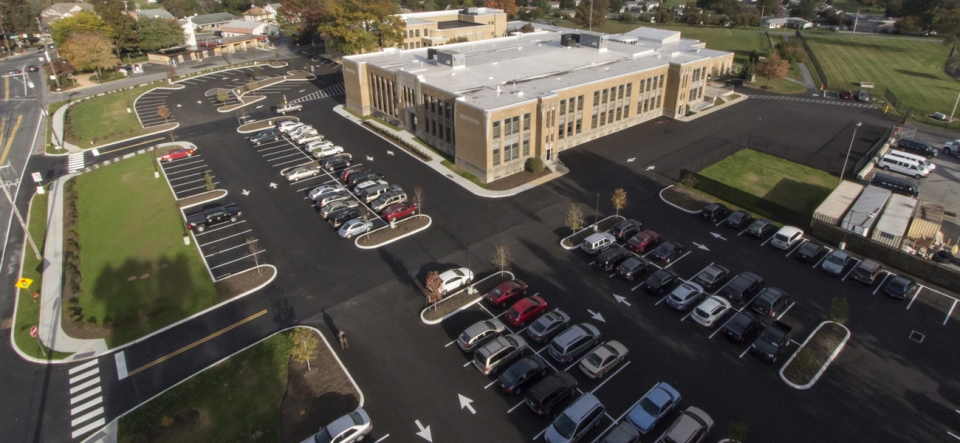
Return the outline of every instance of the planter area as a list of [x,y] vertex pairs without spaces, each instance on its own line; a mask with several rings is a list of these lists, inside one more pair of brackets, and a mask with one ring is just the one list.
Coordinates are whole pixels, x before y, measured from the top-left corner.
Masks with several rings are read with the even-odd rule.
[[419,214],[395,223],[395,228],[391,229],[389,225],[375,230],[358,237],[355,244],[362,249],[370,249],[379,247],[390,243],[424,230],[432,224],[432,219],[428,216]]
[[[513,280],[515,277],[513,273],[506,271],[502,273],[498,272],[478,281],[464,289],[436,303],[425,308],[421,313],[421,318],[424,323],[429,324],[435,324],[439,323],[448,316],[454,313],[467,308],[481,300],[484,294],[503,282]],[[472,288],[473,292],[467,290]]]
[[610,229],[625,218],[621,216],[609,216],[561,240],[560,244],[565,249],[570,250],[579,246],[588,236],[598,232],[604,232]]
[[781,378],[789,385],[797,389],[810,389],[840,352],[851,335],[849,330],[842,325],[834,322],[824,322],[810,335],[780,371]]

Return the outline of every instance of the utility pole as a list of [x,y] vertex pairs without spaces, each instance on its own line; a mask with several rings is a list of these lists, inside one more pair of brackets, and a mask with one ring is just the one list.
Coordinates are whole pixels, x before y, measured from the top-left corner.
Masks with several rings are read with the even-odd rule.
[[766,5],[762,6],[759,23],[758,27],[762,28],[762,24],[763,16],[765,10],[765,6]]
[[857,15],[855,18],[855,22],[853,26],[852,33],[854,35],[855,35],[860,13],[860,11],[858,8]]
[[591,0],[590,3],[590,7],[589,16],[588,20],[589,20],[588,26],[588,30],[592,33],[592,22],[593,6],[594,2]]
[[952,121],[954,117],[955,112],[957,108],[958,104],[960,104],[960,94],[958,94],[957,101],[956,101],[950,116],[950,121]]
[[852,149],[852,145],[855,139],[857,130],[862,126],[862,122],[857,122],[853,132],[843,166],[841,170],[840,177],[840,181],[839,179],[838,186],[842,183],[844,174],[849,157],[850,153]]

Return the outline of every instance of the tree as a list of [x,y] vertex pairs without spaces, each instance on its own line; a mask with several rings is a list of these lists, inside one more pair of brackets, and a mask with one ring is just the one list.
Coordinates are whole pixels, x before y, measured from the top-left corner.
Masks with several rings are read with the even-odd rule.
[[559,9],[563,10],[567,10],[575,8],[577,6],[576,1],[577,0],[560,0],[559,5]]
[[139,38],[137,30],[137,20],[130,16],[123,13],[124,5],[122,0],[93,0],[94,10],[96,13],[111,29],[109,36],[114,43],[118,51],[122,50],[129,51],[138,48],[139,44]]
[[257,245],[258,239],[249,236],[246,240],[246,244],[249,254],[253,256],[255,260],[255,264],[257,268],[257,274],[259,275],[261,271],[259,267],[259,256],[258,252],[259,252]]
[[960,7],[956,7],[941,18],[934,27],[938,34],[943,36],[943,44],[951,47],[951,51],[947,58],[952,58],[956,52],[958,44],[960,44]]
[[59,54],[75,67],[82,71],[96,70],[98,77],[101,69],[114,68],[120,64],[119,58],[115,55],[113,43],[104,35],[94,33],[74,34],[66,43],[60,46]]
[[348,54],[366,53],[377,49],[396,46],[405,39],[405,24],[396,14],[398,10],[397,5],[387,0],[377,0],[366,2],[359,0],[327,0],[327,13],[318,29],[323,36],[328,48]]
[[435,271],[428,272],[425,284],[425,289],[428,301],[428,303],[434,304],[438,303],[443,298],[442,287],[442,281],[439,277],[439,273]]
[[326,11],[326,4],[321,0],[287,0],[277,14],[278,23],[284,34],[291,36],[293,40],[301,43],[312,42],[318,28],[323,21],[323,17]]
[[489,8],[502,9],[508,16],[512,16],[516,15],[519,9],[515,1],[516,0],[486,0],[485,6]]
[[628,203],[627,194],[625,190],[621,188],[617,188],[613,193],[611,197],[611,201],[613,205],[616,210],[616,215],[619,216],[619,210],[620,210],[626,207]]
[[[578,26],[586,28],[593,27],[600,27],[605,23],[607,11],[609,6],[609,0],[583,0],[577,6],[574,21]],[[591,5],[592,7],[592,16],[591,13]]]
[[583,212],[579,205],[574,204],[576,203],[571,203],[568,212],[566,219],[566,226],[571,229],[572,233],[575,233],[583,228],[584,223],[583,216]]
[[175,66],[171,64],[167,66],[167,76],[170,80],[171,79],[177,75]]
[[93,12],[87,11],[81,11],[72,16],[60,19],[55,21],[50,25],[51,31],[51,37],[58,46],[62,46],[69,39],[75,35],[82,34],[100,34],[108,37],[112,31],[109,25]]
[[[184,17],[205,12],[204,10],[198,2],[197,0],[161,0],[160,2],[164,9],[165,9],[176,17]],[[211,9],[206,12],[213,12]]]
[[534,26],[530,23],[525,23],[519,30],[520,32],[525,33],[535,32],[535,30]]
[[218,102],[224,103],[229,100],[229,94],[227,90],[225,89],[219,89],[217,92],[216,98]]
[[623,0],[608,0],[609,4],[608,8],[609,8],[610,12],[616,13],[620,13],[624,6],[624,4]]
[[143,50],[150,51],[155,51],[183,44],[185,40],[183,29],[176,20],[155,18],[142,17],[138,22],[138,31],[140,38],[140,45]]
[[298,363],[306,363],[309,371],[311,370],[310,361],[317,356],[317,350],[319,342],[316,332],[309,328],[303,327],[296,327],[291,333],[290,337],[293,344],[291,351],[291,355]]
[[500,274],[502,275],[505,269],[508,268],[512,260],[512,257],[509,246],[504,242],[502,241],[495,245],[495,250],[492,262],[494,266],[500,269]]
[[418,212],[421,213],[423,212],[423,206],[425,201],[424,188],[418,185],[413,188],[413,199],[412,203],[416,206]]
[[791,9],[791,15],[806,19],[812,21],[816,16],[818,5],[816,0],[801,0],[797,8]]
[[760,11],[757,11],[763,14],[762,15],[766,16],[770,16],[775,15],[778,11],[780,4],[780,0],[759,0],[756,6]]
[[[8,0],[0,3],[0,20],[6,32],[12,34],[31,32],[35,32],[37,25],[35,19],[40,13],[40,3],[26,0]],[[5,40],[5,44],[9,44],[9,41]]]
[[791,38],[786,42],[781,42],[776,44],[776,49],[779,56],[783,59],[789,62],[800,62],[803,58],[804,50],[799,39],[795,38]]
[[162,104],[158,106],[157,111],[157,115],[162,118],[164,119],[165,123],[167,123],[168,118],[172,115],[171,111],[169,109],[166,105]]
[[769,86],[769,81],[772,79],[781,79],[786,77],[788,66],[788,62],[780,58],[780,56],[776,53],[772,53],[769,58],[757,64],[755,70],[757,75],[767,78],[766,86]]

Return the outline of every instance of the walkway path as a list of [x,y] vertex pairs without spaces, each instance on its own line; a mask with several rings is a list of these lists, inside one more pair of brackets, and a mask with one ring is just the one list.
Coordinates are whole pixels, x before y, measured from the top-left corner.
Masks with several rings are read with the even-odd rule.
[[58,144],[69,152],[74,153],[83,151],[80,148],[64,140],[64,126],[65,114],[69,106],[62,106],[54,113],[52,122],[53,130],[53,143]]
[[797,65],[800,71],[803,78],[804,82],[808,89],[817,89],[817,86],[814,82],[811,74],[807,66],[803,62],[798,62]]

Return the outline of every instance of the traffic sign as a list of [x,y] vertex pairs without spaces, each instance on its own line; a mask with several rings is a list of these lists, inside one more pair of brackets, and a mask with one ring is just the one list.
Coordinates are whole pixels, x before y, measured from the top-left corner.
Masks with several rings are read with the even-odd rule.
[[32,326],[30,329],[30,336],[32,337],[36,337],[38,333],[38,329],[37,326]]
[[34,281],[31,279],[26,278],[22,278],[17,282],[16,287],[24,289],[28,289]]

